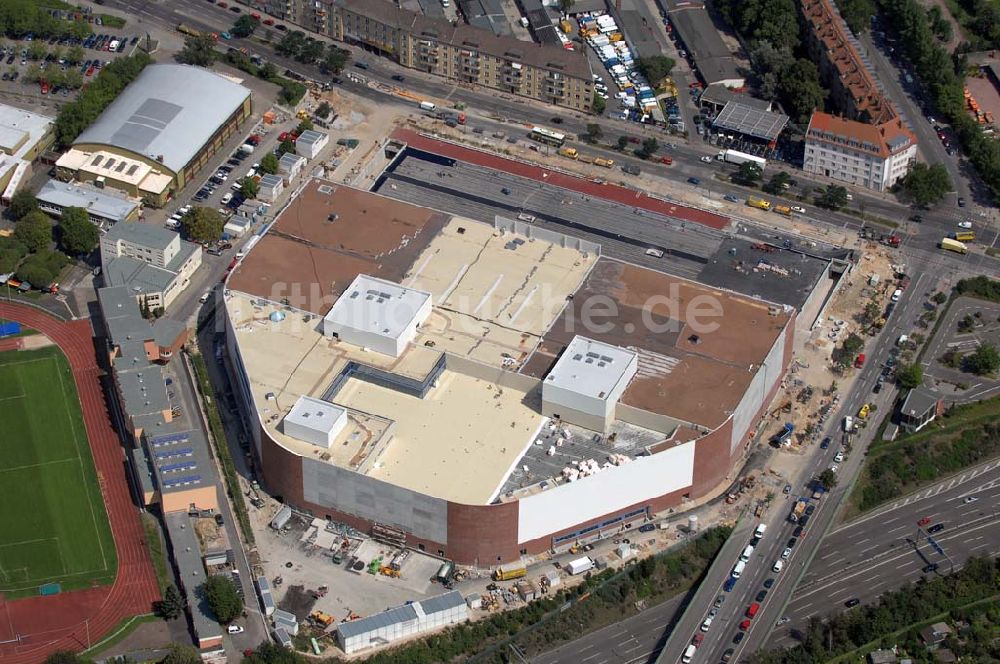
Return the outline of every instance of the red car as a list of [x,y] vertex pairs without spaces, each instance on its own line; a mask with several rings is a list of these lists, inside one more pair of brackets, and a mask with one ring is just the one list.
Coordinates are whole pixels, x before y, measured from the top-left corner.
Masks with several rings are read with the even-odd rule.
[[261,15],[258,13],[254,12],[250,14],[252,18],[257,20],[261,20]]
[[704,639],[704,634],[698,633],[693,636],[691,644],[695,646],[695,647],[699,647],[702,643]]
[[265,25],[270,26],[274,25],[274,20],[270,18],[266,18],[261,22]]
[[746,612],[746,616],[751,619],[755,617],[760,607],[759,603],[755,602],[748,607]]
[[854,364],[855,368],[859,368],[863,367],[865,362],[866,358],[865,354],[859,354],[856,359]]
[[748,630],[751,624],[751,620],[749,619],[744,619],[739,625],[739,629],[744,632]]
[[220,1],[216,4],[220,7],[223,8],[227,8],[228,6],[227,2],[221,1]]
[[94,66],[90,66],[87,70],[85,75],[88,76],[94,75],[93,74],[95,70]]

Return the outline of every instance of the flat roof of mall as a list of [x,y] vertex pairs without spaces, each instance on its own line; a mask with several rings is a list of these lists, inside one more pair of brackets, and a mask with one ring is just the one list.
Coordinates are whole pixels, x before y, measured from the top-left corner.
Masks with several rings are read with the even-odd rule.
[[570,342],[552,369],[545,377],[545,385],[549,384],[595,398],[606,398],[623,379],[627,380],[628,366],[638,353],[627,349],[577,335]]
[[[515,218],[520,211],[536,216],[533,226],[601,244],[602,255],[756,297],[801,308],[824,272],[831,258],[843,258],[848,251],[767,227],[741,223],[729,232],[684,218],[691,209],[632,194],[633,201],[657,202],[652,210],[602,196],[615,187],[585,182],[591,187],[583,192],[560,186],[551,177],[541,178],[542,167],[525,167],[517,162],[419,136],[420,150],[408,149],[376,185],[377,191],[389,197],[491,223],[497,214]],[[755,270],[761,259],[788,272]],[[779,249],[765,254],[754,247],[765,242]],[[471,161],[440,157],[446,152]],[[648,248],[663,252],[662,256],[647,253]]]
[[[542,379],[577,333],[612,345],[638,350],[638,370],[622,397],[620,402],[711,429],[723,423],[742,397],[754,375],[752,368],[759,367],[790,319],[789,311],[738,295],[603,257],[598,261],[560,319],[552,327],[522,371]],[[588,324],[585,308],[598,301],[606,304],[611,313]]]
[[368,275],[359,274],[344,293],[339,297],[325,316],[324,321],[342,327],[356,329],[397,340],[413,322],[419,312],[431,297],[427,292],[401,286],[396,283]]
[[[242,260],[229,277],[228,288],[277,301],[288,300],[292,307],[324,315],[358,274],[368,274],[399,283],[405,272],[449,218],[446,214],[321,180],[312,180],[278,217],[253,250],[253,260]],[[287,284],[299,284],[301,289],[295,293]]]

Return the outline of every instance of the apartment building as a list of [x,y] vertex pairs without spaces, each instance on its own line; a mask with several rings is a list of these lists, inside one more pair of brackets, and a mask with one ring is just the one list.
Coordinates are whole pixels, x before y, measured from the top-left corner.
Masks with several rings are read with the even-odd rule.
[[898,117],[888,122],[876,125],[843,118],[820,112],[813,112],[806,135],[803,171],[818,174],[832,179],[878,191],[887,190],[906,174],[916,158],[917,143],[914,136]]
[[[461,82],[480,85],[503,92],[558,105],[585,112],[590,110],[594,92],[591,68],[583,51],[570,51],[558,46],[527,43],[508,36],[498,36],[490,31],[462,24],[454,25],[444,19],[433,18],[401,8],[386,0],[290,0],[281,15],[305,28],[339,40],[374,49],[406,66]],[[251,2],[249,6],[264,6],[266,2]]]
[[898,114],[892,103],[881,92],[871,71],[861,56],[857,40],[829,0],[802,0],[800,6],[809,37],[808,46],[812,60],[818,64],[821,77],[830,92],[832,105],[848,116],[859,121],[880,124],[894,119]]
[[199,245],[181,239],[177,233],[160,227],[139,223],[121,223],[113,225],[102,238],[100,247],[104,279],[106,286],[125,286],[152,310],[169,306],[173,300],[189,283],[191,277],[202,263],[202,250]]

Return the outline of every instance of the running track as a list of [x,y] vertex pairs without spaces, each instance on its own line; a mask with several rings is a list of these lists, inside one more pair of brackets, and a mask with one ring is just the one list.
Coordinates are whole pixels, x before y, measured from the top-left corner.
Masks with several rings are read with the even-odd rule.
[[698,209],[683,206],[649,196],[638,190],[612,184],[599,184],[586,178],[570,175],[539,166],[494,155],[477,149],[473,149],[432,138],[408,129],[398,128],[392,134],[393,138],[405,142],[414,148],[442,156],[546,183],[590,196],[615,202],[684,221],[701,224],[717,230],[727,227],[731,221],[729,217]]
[[117,435],[111,425],[100,380],[102,373],[96,362],[90,322],[86,320],[62,322],[38,310],[25,306],[0,302],[0,317],[15,320],[48,336],[62,349],[69,361],[80,398],[87,432],[112,530],[118,558],[118,573],[113,585],[44,597],[36,597],[7,601],[0,596],[0,653],[2,664],[30,664],[41,662],[54,650],[83,650],[90,643],[98,641],[122,620],[133,615],[149,613],[159,593],[138,513],[131,499],[123,465],[123,452]]

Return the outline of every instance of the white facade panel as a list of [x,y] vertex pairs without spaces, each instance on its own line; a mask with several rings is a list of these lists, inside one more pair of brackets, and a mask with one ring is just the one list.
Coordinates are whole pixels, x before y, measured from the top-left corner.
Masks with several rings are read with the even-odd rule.
[[781,333],[776,340],[763,363],[758,369],[733,414],[733,423],[730,453],[734,452],[753,423],[754,417],[764,405],[764,401],[774,386],[781,378],[784,372],[785,334]]
[[596,474],[519,500],[519,519],[518,542],[523,543],[574,527],[579,524],[625,508],[655,497],[691,486],[693,482],[695,445],[692,441],[647,457],[638,458],[626,465],[607,468]]

